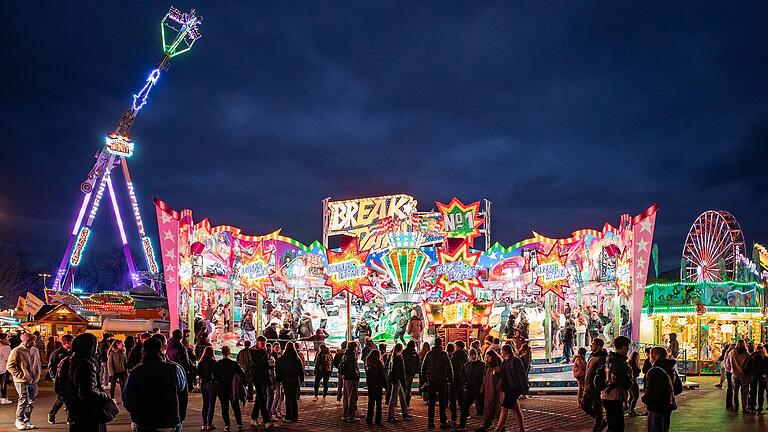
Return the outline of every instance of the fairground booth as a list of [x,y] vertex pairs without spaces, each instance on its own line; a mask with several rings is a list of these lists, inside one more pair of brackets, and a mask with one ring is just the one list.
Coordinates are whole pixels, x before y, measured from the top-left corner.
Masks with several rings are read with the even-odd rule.
[[[372,338],[391,341],[405,332],[405,338],[440,335],[449,340],[471,340],[501,333],[511,319],[513,328],[524,325],[529,340],[547,356],[552,356],[552,321],[561,320],[566,309],[599,319],[601,336],[624,332],[637,338],[657,207],[653,206],[636,216],[622,215],[618,226],[606,224],[600,229],[582,229],[561,240],[537,234],[508,248],[490,241],[491,202],[483,200],[466,204],[458,199],[434,203],[438,211],[421,212],[414,197],[404,194],[339,201],[323,200],[323,239],[307,245],[277,232],[251,236],[230,225],[212,226],[207,219],[195,221],[190,210],[175,211],[162,200],[155,200],[171,326],[191,329],[191,333],[204,329],[215,332],[219,342],[241,338],[237,326],[245,319],[252,319],[259,333],[270,323],[287,324],[296,330],[298,320],[310,318],[313,331],[324,327],[331,345],[356,334],[363,320],[371,327]],[[422,320],[423,334],[410,334],[412,320]]]

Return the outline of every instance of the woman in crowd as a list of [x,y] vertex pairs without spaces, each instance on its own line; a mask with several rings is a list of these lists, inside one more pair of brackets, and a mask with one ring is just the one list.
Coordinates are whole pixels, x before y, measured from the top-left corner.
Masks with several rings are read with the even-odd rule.
[[282,356],[282,350],[280,342],[273,342],[269,363],[270,371],[270,382],[272,383],[271,398],[270,397],[271,405],[271,414],[273,418],[282,419],[283,417],[283,412],[281,406],[283,401],[284,395],[282,383],[277,380],[275,369],[277,361]]
[[404,359],[402,355],[403,347],[402,343],[397,343],[393,348],[391,356],[389,360],[389,368],[388,385],[390,386],[388,407],[388,422],[396,422],[397,420],[395,413],[397,408],[398,398],[400,402],[403,419],[409,419],[408,407],[405,394],[406,388],[406,380]]
[[726,380],[725,360],[727,356],[730,349],[730,342],[724,342],[722,346],[721,353],[717,360],[720,370],[720,378],[719,383],[714,386],[722,390],[723,384]]
[[482,396],[484,401],[483,412],[484,420],[482,430],[489,430],[493,422],[498,416],[500,411],[501,381],[500,375],[502,360],[497,351],[490,349],[485,353],[485,372],[482,389]]
[[110,383],[110,395],[113,400],[115,397],[115,391],[116,385],[119,381],[121,392],[123,390],[127,376],[127,356],[123,341],[115,339],[110,346],[108,354],[107,366]]
[[360,372],[357,362],[359,350],[357,342],[351,340],[348,344],[341,361],[340,372],[343,377],[343,421],[348,422],[354,422],[358,420],[356,416],[357,412],[357,407],[358,391],[357,386],[360,379]]
[[200,388],[202,399],[202,430],[206,431],[216,429],[212,422],[214,417],[216,401],[217,397],[215,389],[215,382],[213,376],[214,369],[217,363],[214,356],[214,352],[212,346],[206,346],[203,351],[200,359],[197,365],[197,371],[200,381]]
[[640,374],[641,370],[639,362],[639,351],[634,351],[627,360],[631,370],[633,379],[629,392],[628,407],[629,416],[638,416],[639,414],[635,409],[640,396],[639,387],[637,380]]
[[109,397],[101,388],[97,373],[97,363],[101,360],[97,354],[97,339],[93,334],[85,333],[74,338],[72,345],[72,355],[66,359],[62,361],[59,377],[56,382],[67,409],[70,426],[70,431],[87,432],[106,432],[107,428],[105,423],[100,422],[94,414],[94,407],[103,404]]
[[284,353],[277,361],[275,367],[276,380],[282,384],[285,394],[285,402],[286,406],[285,415],[285,421],[290,423],[298,421],[298,397],[300,385],[304,380],[304,373],[302,365],[293,342],[288,342]]
[[315,370],[314,401],[318,400],[320,383],[322,380],[323,386],[323,402],[326,401],[328,390],[328,384],[333,366],[333,359],[328,348],[325,344],[321,344],[314,360]]
[[578,395],[577,397],[580,405],[583,395],[585,378],[587,369],[587,365],[585,357],[587,352],[586,348],[580,347],[578,350],[577,355],[572,359],[573,367],[573,377],[577,380],[578,384]]
[[[366,422],[369,426],[374,423],[378,425],[382,425],[382,400],[383,390],[385,383],[385,375],[383,359],[379,350],[374,350],[367,356],[365,361],[366,381],[368,392],[368,406],[366,418]],[[375,419],[374,416],[374,409],[375,411]]]

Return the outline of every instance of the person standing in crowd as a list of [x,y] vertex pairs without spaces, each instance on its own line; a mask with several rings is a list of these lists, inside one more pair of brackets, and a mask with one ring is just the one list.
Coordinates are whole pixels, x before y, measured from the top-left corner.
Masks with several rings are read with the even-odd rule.
[[755,350],[750,356],[748,361],[750,378],[749,413],[756,413],[760,415],[764,414],[763,410],[764,396],[766,392],[766,383],[767,385],[766,374],[768,371],[768,359],[766,356],[766,350],[764,344],[758,344]]
[[726,374],[724,362],[727,355],[729,351],[730,346],[730,342],[724,342],[722,346],[721,354],[718,356],[717,361],[720,371],[720,378],[719,383],[715,385],[715,387],[721,389],[723,388],[723,384],[726,380]]
[[579,310],[576,316],[575,326],[576,332],[576,347],[585,347],[586,345],[587,320],[585,317],[583,311]]
[[212,348],[212,344],[210,342],[208,333],[204,331],[196,336],[196,343],[194,349],[194,357],[201,358],[202,354],[206,347],[211,346]]
[[[269,401],[269,393],[268,389],[271,384],[270,369],[270,360],[273,360],[266,348],[267,339],[263,336],[257,336],[255,347],[249,350],[250,359],[249,363],[250,369],[249,376],[255,392],[255,402],[251,413],[252,425],[258,425],[258,417],[260,413],[266,430],[272,427],[271,418],[271,409]],[[274,370],[274,365],[271,369]]]
[[455,343],[456,349],[450,357],[452,368],[454,375],[449,392],[450,396],[449,404],[449,408],[451,415],[451,426],[457,427],[457,416],[460,416],[460,411],[463,404],[465,385],[464,367],[469,360],[464,341],[460,340]]
[[485,357],[486,352],[490,349],[493,344],[494,339],[492,335],[487,335],[484,339],[484,341],[481,348],[481,356]]
[[573,376],[576,380],[578,384],[578,394],[577,399],[580,405],[582,400],[584,392],[585,382],[585,378],[587,371],[587,363],[585,359],[587,351],[585,347],[579,347],[577,355],[572,359],[573,367]]
[[406,377],[405,389],[406,403],[409,408],[411,399],[412,389],[414,379],[420,368],[420,360],[419,355],[416,350],[416,343],[414,340],[410,340],[407,344],[402,355],[404,360]]
[[85,333],[74,338],[71,345],[72,355],[64,358],[60,363],[55,384],[55,391],[63,400],[68,412],[68,421],[70,425],[70,431],[106,432],[106,424],[98,419],[94,412],[94,408],[103,404],[110,399],[101,387],[97,370],[97,363],[101,360],[97,348],[97,339],[93,334]]
[[746,413],[748,406],[749,377],[745,367],[749,354],[744,340],[740,338],[737,342],[734,350],[729,355],[730,364],[732,372],[733,392],[733,410],[738,413],[739,407],[739,396],[741,396],[741,408]]
[[159,338],[151,337],[142,344],[143,357],[141,363],[130,371],[123,394],[123,404],[131,416],[131,420],[134,424],[134,432],[149,432],[164,428],[180,431],[183,415],[180,405],[179,394],[186,391],[186,375],[179,365],[165,361],[163,351],[163,341]]
[[524,395],[528,392],[529,386],[527,372],[521,360],[513,353],[512,346],[505,344],[502,348],[501,380],[503,392],[503,399],[498,423],[496,428],[496,432],[501,432],[505,430],[506,422],[510,409],[514,412],[516,420],[517,428],[521,432],[525,431],[523,414],[519,404],[520,396]]
[[[58,367],[62,360],[71,355],[71,345],[74,338],[71,334],[66,334],[61,337],[61,346],[52,352],[48,361],[48,375],[54,382],[54,386],[55,388],[56,375],[58,371]],[[56,424],[56,416],[58,412],[64,404],[64,399],[60,396],[58,396],[51,409],[48,415],[48,424]],[[3,366],[0,363],[0,368]]]
[[325,344],[321,344],[318,351],[315,355],[314,363],[315,371],[314,394],[314,400],[317,401],[319,396],[319,388],[321,381],[323,385],[323,402],[326,401],[328,390],[328,384],[333,367],[333,359],[328,348]]
[[334,367],[337,369],[337,384],[336,405],[337,407],[342,405],[343,383],[343,377],[341,369],[342,360],[346,350],[347,342],[343,340],[339,348],[334,355],[333,362]]
[[427,353],[422,364],[420,376],[424,377],[427,383],[428,399],[428,426],[430,429],[435,427],[435,404],[439,404],[439,410],[440,428],[445,429],[450,427],[447,422],[446,409],[448,386],[453,379],[453,372],[450,360],[447,354],[443,349],[442,345],[442,341],[439,337],[434,339],[434,345],[431,350]]
[[726,410],[733,410],[733,392],[734,388],[733,384],[732,375],[731,359],[730,355],[735,348],[735,344],[731,344],[729,347],[728,353],[724,354],[723,367],[725,370],[727,387],[726,392]]
[[570,363],[571,359],[573,355],[573,349],[575,340],[576,332],[576,328],[571,318],[567,318],[565,325],[562,330],[561,338],[563,347],[563,354],[564,358],[561,362],[565,364]]
[[254,395],[253,394],[253,384],[251,374],[251,342],[248,340],[244,340],[243,347],[238,353],[236,357],[236,361],[240,366],[244,373],[243,378],[243,383],[246,388],[246,397],[248,402],[253,402]]
[[12,404],[11,400],[7,399],[7,385],[10,380],[10,373],[7,369],[7,365],[11,352],[11,346],[6,333],[0,333],[0,405]]
[[374,423],[378,425],[382,425],[382,403],[383,389],[385,385],[385,372],[383,359],[379,350],[374,350],[365,358],[366,382],[368,393],[368,407],[366,415],[366,422],[369,426]]
[[600,318],[596,310],[593,310],[587,323],[587,328],[590,339],[590,341],[598,338],[603,329],[603,322]]
[[360,378],[360,372],[357,364],[358,352],[358,344],[354,341],[348,342],[339,368],[341,376],[343,377],[343,400],[342,398],[343,412],[342,419],[346,422],[356,422],[358,393],[357,385]]
[[224,431],[230,431],[230,423],[229,408],[231,407],[235,417],[238,431],[244,431],[240,407],[240,401],[241,397],[240,393],[241,383],[243,382],[244,372],[238,363],[230,358],[231,351],[229,346],[225,345],[221,348],[222,357],[217,363],[213,373],[213,377],[216,384],[216,389],[217,397],[221,406],[223,420],[225,427]]
[[[189,356],[189,354],[183,342],[183,334],[181,330],[177,329],[171,333],[171,337],[167,342],[167,346],[166,355],[167,359],[179,365],[187,374],[193,367],[193,363]],[[188,390],[190,386],[188,382]]]
[[271,386],[270,407],[271,417],[273,418],[282,419],[283,417],[281,406],[284,398],[284,393],[282,383],[277,380],[275,369],[277,360],[279,359],[282,353],[280,344],[278,342],[274,342],[271,347],[268,368]]
[[483,399],[482,394],[483,380],[485,372],[485,365],[483,361],[479,359],[478,352],[475,348],[469,349],[468,362],[463,365],[462,372],[464,383],[463,399],[461,407],[461,415],[459,424],[454,428],[457,430],[465,430],[467,421],[472,404],[475,404],[478,416],[483,414]]
[[35,342],[34,344],[37,349],[40,356],[41,365],[42,367],[42,361],[47,360],[45,357],[46,352],[46,344],[41,335],[39,331],[34,331],[33,334],[35,338]]
[[372,336],[372,330],[370,326],[364,317],[361,317],[359,320],[357,325],[355,329],[355,338],[359,341],[364,341]]
[[496,351],[488,349],[485,355],[484,377],[482,383],[482,387],[481,391],[483,400],[483,424],[482,428],[477,430],[486,431],[490,429],[493,421],[497,419],[500,411],[501,385],[501,369],[502,359]]
[[206,431],[216,429],[213,423],[217,396],[215,380],[213,374],[217,364],[214,356],[214,352],[212,346],[207,346],[203,351],[202,355],[197,365],[197,370],[200,381],[200,389],[202,400],[202,430]]
[[600,397],[606,413],[606,418],[608,426],[608,430],[612,432],[620,432],[624,431],[624,404],[627,394],[632,384],[632,369],[629,367],[627,354],[631,340],[624,336],[617,336],[613,341],[614,350],[608,355],[605,368],[605,387],[601,390]]
[[130,353],[134,346],[137,338],[133,335],[128,335],[125,340],[124,345],[127,354]]
[[278,323],[274,322],[273,322],[269,324],[269,325],[264,331],[264,335],[267,340],[270,341],[276,341],[279,337],[278,331],[277,329]]
[[679,354],[679,342],[677,339],[677,334],[675,333],[670,333],[669,336],[669,344],[668,351],[672,358],[677,359]]
[[244,341],[249,343],[249,345],[255,343],[255,328],[253,320],[253,312],[249,310],[241,320],[240,328],[242,332],[242,338]]
[[424,327],[423,321],[418,315],[416,310],[411,311],[411,316],[408,322],[407,332],[412,340],[418,345],[421,341],[421,337]]
[[396,331],[394,337],[394,341],[396,342],[399,340],[402,344],[406,344],[404,337],[407,331],[410,320],[406,312],[402,311],[397,314],[396,321]]
[[361,358],[364,359],[367,357],[368,353],[374,349],[376,349],[376,347],[374,343],[370,337],[366,337],[363,341],[361,354]]
[[286,346],[289,341],[294,339],[294,335],[290,327],[290,322],[284,322],[283,327],[280,331],[279,335],[280,345],[282,350],[285,351]]
[[304,379],[304,371],[293,342],[289,342],[284,353],[277,361],[275,366],[276,380],[281,382],[285,393],[285,402],[286,406],[285,413],[285,421],[291,423],[298,421],[298,399],[300,386]]
[[671,412],[676,409],[672,379],[662,366],[661,362],[666,359],[667,353],[665,349],[661,347],[656,347],[650,350],[650,361],[652,366],[644,376],[644,392],[642,399],[648,410],[648,432],[668,432],[670,429]]
[[107,369],[110,382],[110,396],[114,401],[115,397],[115,389],[119,381],[121,391],[124,389],[127,372],[126,363],[127,365],[127,356],[125,352],[124,343],[120,340],[114,339],[107,353]]
[[600,390],[595,387],[595,377],[606,363],[608,353],[604,348],[604,341],[596,337],[590,340],[591,355],[587,365],[587,372],[585,376],[585,383],[581,406],[584,411],[595,419],[593,432],[600,432],[605,426],[605,422],[602,405],[600,397]]
[[[301,317],[299,321],[298,328],[298,333],[300,338],[308,340],[314,335],[314,330],[312,321],[311,316],[309,312],[304,312]],[[304,342],[303,345],[306,350],[307,348],[307,342]]]
[[634,417],[639,415],[635,409],[640,396],[640,389],[637,380],[641,372],[641,369],[639,363],[639,352],[635,351],[629,356],[628,363],[632,373],[632,381],[629,393],[628,407],[629,415]]
[[392,353],[388,361],[388,375],[386,378],[390,389],[388,393],[389,398],[388,405],[388,422],[397,422],[396,411],[398,399],[400,403],[403,419],[407,419],[411,417],[408,411],[408,405],[405,394],[406,377],[405,370],[405,363],[402,355],[403,345],[398,342],[393,348]]
[[25,333],[21,335],[21,344],[11,351],[7,364],[7,369],[11,374],[18,396],[15,425],[17,429],[22,430],[34,429],[36,427],[30,423],[33,406],[38,394],[38,389],[37,387],[41,372],[40,357],[39,351],[35,346],[35,337],[31,334]]
[[128,355],[127,366],[128,371],[130,371],[134,368],[141,363],[143,353],[142,352],[143,343],[147,340],[152,336],[150,333],[146,332],[140,335],[139,339],[136,344],[131,350]]
[[102,387],[108,388],[110,384],[109,381],[108,368],[107,364],[108,360],[108,353],[113,341],[113,335],[108,333],[104,333],[101,341],[98,348],[100,359],[100,377],[99,377]]

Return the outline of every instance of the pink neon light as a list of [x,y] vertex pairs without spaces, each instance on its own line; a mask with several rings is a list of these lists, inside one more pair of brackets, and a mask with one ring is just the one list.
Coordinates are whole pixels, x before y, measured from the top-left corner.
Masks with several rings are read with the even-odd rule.
[[110,176],[107,174],[106,180],[108,188],[114,211],[118,225],[123,245],[127,244],[127,239],[124,231],[123,224],[117,202]]
[[71,235],[76,235],[79,231],[80,226],[90,198],[92,192],[88,192],[85,196],[82,204]]

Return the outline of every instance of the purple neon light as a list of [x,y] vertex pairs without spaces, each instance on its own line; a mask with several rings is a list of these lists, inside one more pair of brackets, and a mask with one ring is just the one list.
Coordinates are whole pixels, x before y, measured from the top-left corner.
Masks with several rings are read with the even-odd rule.
[[127,245],[127,239],[124,231],[123,224],[117,202],[112,183],[109,174],[107,174],[106,179],[108,189],[112,203],[114,211],[118,225],[123,245]]
[[72,232],[72,235],[77,235],[85,213],[92,192],[88,192],[84,197],[77,219]]

